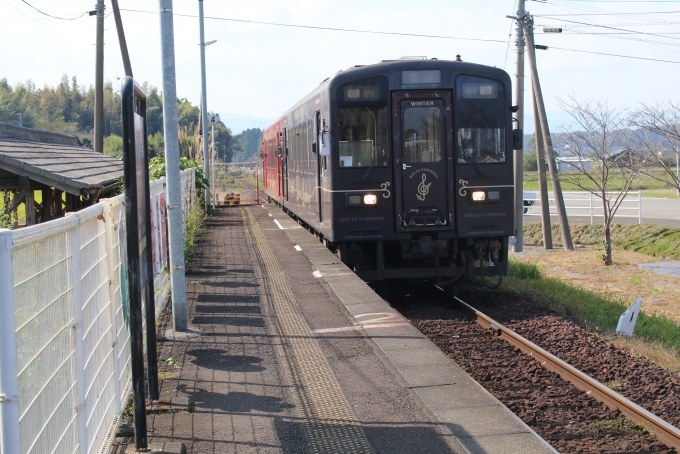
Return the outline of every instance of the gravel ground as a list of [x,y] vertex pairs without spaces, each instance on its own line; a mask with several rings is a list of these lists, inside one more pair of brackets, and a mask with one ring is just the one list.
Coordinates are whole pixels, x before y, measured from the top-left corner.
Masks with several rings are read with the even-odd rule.
[[[451,303],[441,303],[442,296],[418,291],[418,298],[408,298],[395,303],[421,331],[560,452],[569,453],[670,453],[674,451],[659,443],[641,427],[625,421],[617,410],[613,412],[564,381],[558,376],[545,370],[531,358],[520,353],[501,340],[492,337],[471,320],[469,315],[452,308]],[[536,306],[509,292],[474,290],[463,295],[462,299],[522,335],[674,425],[680,424],[680,376],[653,364],[632,352],[621,349],[548,310]],[[423,310],[423,300],[432,305]]]

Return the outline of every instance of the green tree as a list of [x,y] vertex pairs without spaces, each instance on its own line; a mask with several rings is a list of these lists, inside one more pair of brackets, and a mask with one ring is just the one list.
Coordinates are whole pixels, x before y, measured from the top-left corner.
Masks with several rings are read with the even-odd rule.
[[104,154],[114,157],[119,159],[123,157],[123,142],[122,137],[112,134],[104,139]]
[[[229,128],[225,126],[222,122],[217,122],[214,127],[215,137],[214,141],[217,152],[217,157],[225,162],[231,162],[233,153],[234,138]],[[209,124],[209,130],[213,130],[212,129]]]
[[258,154],[258,150],[262,141],[262,137],[263,131],[259,128],[251,128],[243,131],[234,137],[236,142],[238,143],[238,146],[234,146],[234,160],[239,161],[246,161],[255,159]]
[[149,134],[148,138],[149,156],[150,158],[159,157],[165,157],[164,140],[163,132],[159,131],[154,134]]

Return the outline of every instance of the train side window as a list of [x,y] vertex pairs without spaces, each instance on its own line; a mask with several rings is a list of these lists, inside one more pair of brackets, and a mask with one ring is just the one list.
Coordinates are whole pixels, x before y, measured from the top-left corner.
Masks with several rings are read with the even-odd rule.
[[384,167],[390,164],[388,141],[388,112],[387,107],[377,108],[359,107],[361,108],[339,108],[339,167]]
[[457,95],[456,112],[454,119],[456,126],[456,133],[457,163],[462,164],[474,164],[501,163],[506,162],[506,114],[504,88],[499,82],[493,80],[470,76],[459,76],[456,80],[456,91]]
[[339,157],[338,162],[340,167],[386,167],[391,165],[390,157],[388,125],[389,115],[388,110],[389,92],[387,78],[380,76],[354,81],[338,87],[336,94],[336,98],[338,105],[338,138],[333,140],[338,140]]

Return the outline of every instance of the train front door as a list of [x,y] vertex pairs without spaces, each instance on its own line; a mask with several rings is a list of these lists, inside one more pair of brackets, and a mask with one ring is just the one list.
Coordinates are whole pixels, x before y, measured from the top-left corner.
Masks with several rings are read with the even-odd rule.
[[398,219],[398,230],[406,230],[415,227],[439,226],[451,224],[450,211],[452,167],[451,154],[452,147],[450,134],[452,130],[451,97],[449,92],[420,90],[408,92],[394,92],[392,98],[394,150],[397,184],[401,186],[401,190],[397,189],[397,207],[400,212]]

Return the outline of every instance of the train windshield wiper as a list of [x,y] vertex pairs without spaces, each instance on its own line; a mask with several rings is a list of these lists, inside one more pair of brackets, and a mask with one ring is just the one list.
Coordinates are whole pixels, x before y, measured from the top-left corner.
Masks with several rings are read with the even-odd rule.
[[365,181],[369,175],[374,166],[372,164],[367,170],[365,174],[363,175],[362,180]]
[[465,155],[468,159],[470,163],[471,162],[479,175],[480,176],[484,176],[484,173],[482,172],[481,171],[477,165],[477,163],[471,153],[467,154],[464,151],[464,157]]
[[468,149],[463,148],[463,138],[461,134],[460,139],[460,144],[461,148],[463,151],[463,155],[464,159],[465,159],[471,163],[472,163],[479,176],[485,176],[483,172],[481,172],[481,171],[477,165],[477,163],[472,154],[472,151]]

